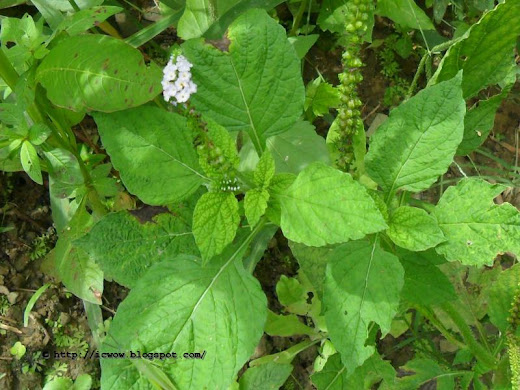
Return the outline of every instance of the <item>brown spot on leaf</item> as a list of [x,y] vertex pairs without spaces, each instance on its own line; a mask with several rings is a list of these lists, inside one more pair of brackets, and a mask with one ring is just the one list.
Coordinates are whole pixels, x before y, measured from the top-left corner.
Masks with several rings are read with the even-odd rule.
[[150,94],[152,93],[154,88],[152,84],[152,87],[151,85],[148,91]]
[[225,52],[229,52],[229,47],[231,42],[228,37],[226,32],[226,34],[222,39],[216,40],[207,40],[207,44],[208,43],[221,51]]
[[108,68],[109,63],[109,59],[108,58],[103,62],[102,69],[106,71]]
[[153,222],[154,217],[162,213],[168,212],[168,209],[166,207],[158,206],[145,206],[140,209],[136,210],[131,210],[130,213],[142,224],[149,222]]

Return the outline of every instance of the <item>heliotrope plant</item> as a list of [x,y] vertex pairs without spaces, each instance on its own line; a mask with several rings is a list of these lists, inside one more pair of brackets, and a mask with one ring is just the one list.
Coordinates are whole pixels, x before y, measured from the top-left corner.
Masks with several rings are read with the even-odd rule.
[[[320,348],[311,380],[318,389],[369,388],[377,383],[380,389],[416,388],[434,378],[441,388],[498,385],[509,379],[506,340],[512,357],[518,348],[507,311],[520,277],[517,265],[498,273],[494,284],[479,295],[489,308],[475,315],[457,293],[466,288],[460,275],[472,274],[467,283],[478,284],[476,267],[491,266],[498,253],[520,254],[520,214],[512,205],[493,201],[506,187],[476,178],[465,178],[446,190],[435,205],[420,198],[449,168],[456,154],[468,154],[482,143],[493,125],[482,118],[493,114],[504,92],[467,109],[467,99],[479,99],[479,91],[497,83],[506,92],[515,80],[514,45],[520,30],[520,3],[506,0],[471,27],[462,37],[435,50],[448,50],[425,88],[393,110],[370,139],[368,152],[356,89],[360,76],[359,48],[373,7],[365,1],[352,2],[343,32],[348,34],[341,81],[339,114],[326,142],[302,116],[305,98],[300,59],[284,28],[264,10],[243,8],[221,10],[222,15],[239,15],[230,25],[222,42],[207,44],[202,36],[220,30],[223,22],[214,14],[202,21],[189,1],[179,23],[179,35],[186,39],[162,70],[129,44],[110,36],[81,33],[76,24],[45,17],[48,25],[58,33],[46,37],[40,25],[23,20],[3,19],[0,70],[9,98],[1,107],[2,131],[0,161],[4,170],[25,170],[35,181],[42,182],[41,170],[48,172],[51,203],[59,238],[46,267],[85,303],[91,325],[100,327],[103,280],[113,280],[131,291],[119,306],[107,334],[97,338],[101,353],[126,352],[126,359],[113,359],[101,354],[102,389],[158,388],[177,389],[280,388],[293,370],[291,362],[298,353],[317,344]],[[414,375],[398,377],[395,368],[377,351],[377,342],[411,314],[427,320],[460,353],[450,364],[420,355],[403,366]],[[274,233],[280,228],[300,266],[296,278],[281,277],[275,290],[285,313],[270,312],[263,290],[253,273]],[[239,380],[237,374],[250,359],[264,332],[272,336],[303,336],[288,350],[251,361]],[[94,118],[106,156],[77,143],[71,128],[87,114]],[[27,51],[27,41],[9,34],[9,24],[28,23],[39,33],[30,42],[32,56],[22,64],[14,62],[17,47]],[[131,212],[130,194],[144,203],[169,209],[147,222],[138,220]],[[482,332],[477,340],[470,325],[480,330],[485,320],[498,330],[489,340]],[[129,358],[130,351],[151,354],[151,359]],[[513,379],[518,382],[518,358],[512,359]],[[177,359],[159,359],[160,354],[178,353]],[[183,353],[204,353],[204,359],[193,359]]]

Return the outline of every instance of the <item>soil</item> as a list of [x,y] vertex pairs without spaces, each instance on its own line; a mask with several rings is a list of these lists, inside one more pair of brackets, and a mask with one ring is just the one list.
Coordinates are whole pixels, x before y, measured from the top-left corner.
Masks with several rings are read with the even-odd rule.
[[[39,389],[43,387],[45,378],[53,374],[75,378],[82,373],[91,374],[95,389],[99,386],[99,364],[96,360],[44,359],[41,355],[44,351],[51,353],[81,348],[84,340],[92,348],[92,339],[81,302],[65,290],[60,283],[40,271],[44,256],[54,247],[56,236],[51,219],[47,183],[42,186],[36,184],[23,173],[0,173],[0,227],[10,227],[9,231],[0,234],[0,389]],[[498,111],[492,135],[483,146],[490,153],[512,165],[518,165],[518,138],[520,115],[520,86],[517,85]],[[276,297],[275,286],[281,275],[293,276],[297,274],[298,266],[288,247],[286,239],[278,232],[269,244],[269,248],[254,272],[268,298],[269,309],[282,314],[282,308]],[[377,113],[388,114],[389,109],[381,104],[389,82],[383,77],[375,49],[364,49],[364,60],[367,65],[363,70],[364,81],[359,89],[367,128]],[[310,50],[304,69],[304,77],[307,82],[317,77],[317,69],[330,83],[337,84],[337,75],[341,70],[340,49],[332,47],[326,36]],[[300,354],[293,363],[295,368],[285,389],[313,389],[309,379],[318,350],[313,347]],[[395,345],[404,340],[407,334],[395,339],[389,335],[379,342],[379,351],[397,367],[413,357],[414,351],[410,345],[401,349],[394,349]],[[302,340],[297,338],[284,338],[264,336],[255,352],[256,357],[282,351]],[[128,292],[115,283],[105,283],[103,315],[108,319]],[[511,177],[510,172],[500,164],[487,157],[474,153],[470,157],[475,165],[480,167],[479,174]],[[88,143],[98,143],[92,123],[87,120],[76,129],[79,138]],[[38,289],[46,283],[51,285],[38,300],[31,311],[27,328],[23,324],[24,311],[29,300]],[[499,201],[508,201],[520,208],[520,193],[518,187],[504,193]],[[10,349],[19,340],[28,350],[19,360],[10,353]],[[414,58],[402,64],[406,75],[410,80],[417,65]],[[446,183],[463,175],[453,165],[444,177]],[[316,121],[318,132],[325,134],[331,118]],[[77,343],[74,347],[58,347],[67,335]],[[144,220],[151,218],[157,209],[149,209],[137,214]],[[437,186],[428,194],[434,202],[440,194],[441,186]],[[386,33],[388,27],[384,23],[376,26],[376,32]],[[169,42],[176,38],[166,34],[159,39]],[[475,169],[465,168],[466,175],[477,175]],[[457,158],[459,164],[470,162],[468,158]]]

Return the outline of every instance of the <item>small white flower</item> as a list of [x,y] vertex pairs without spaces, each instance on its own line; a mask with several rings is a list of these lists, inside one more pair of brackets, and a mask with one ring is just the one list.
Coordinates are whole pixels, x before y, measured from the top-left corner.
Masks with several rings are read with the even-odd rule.
[[190,70],[193,65],[182,55],[178,55],[175,59],[175,64],[173,56],[170,59],[168,63],[163,70],[163,79],[161,83],[163,88],[163,96],[166,101],[170,102],[174,105],[187,102],[190,96],[197,91],[197,87],[191,78],[191,72]]

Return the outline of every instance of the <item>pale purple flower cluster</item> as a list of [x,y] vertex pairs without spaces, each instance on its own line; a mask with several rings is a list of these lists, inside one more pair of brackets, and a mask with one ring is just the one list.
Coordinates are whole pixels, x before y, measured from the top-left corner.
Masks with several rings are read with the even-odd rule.
[[193,65],[182,55],[178,55],[175,59],[175,64],[173,55],[163,70],[163,81],[162,79],[163,94],[165,101],[170,102],[174,105],[187,102],[190,96],[197,91],[197,86],[191,79],[192,75],[190,70]]

